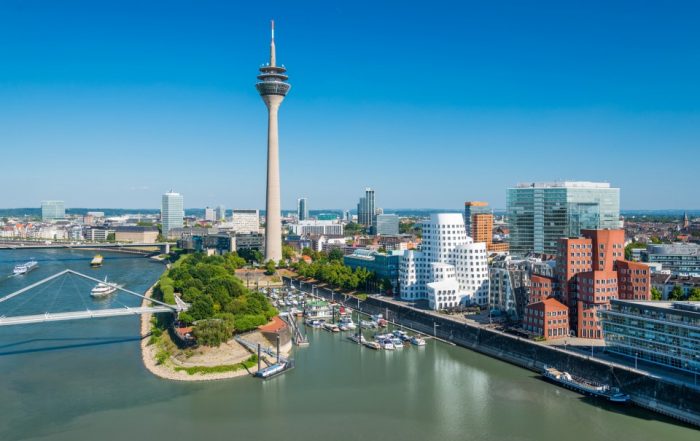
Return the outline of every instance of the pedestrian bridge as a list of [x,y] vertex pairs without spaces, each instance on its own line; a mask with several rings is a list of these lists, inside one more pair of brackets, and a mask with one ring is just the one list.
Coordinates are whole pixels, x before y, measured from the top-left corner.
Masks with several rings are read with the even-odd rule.
[[[68,269],[67,269],[43,279],[5,296],[0,299],[0,326],[18,325],[81,319],[98,318],[134,315],[149,313],[176,313],[188,310],[189,305],[176,296],[176,304],[172,305],[147,297],[143,295],[116,285],[117,290],[124,293],[142,299],[142,305],[137,307],[125,305],[120,302],[121,308],[92,308],[81,299],[82,303],[86,308],[82,310],[53,312],[48,311],[38,314],[32,314],[11,316],[5,315],[11,311],[4,311],[3,303],[27,293],[34,289],[50,283],[62,277],[74,276],[97,283],[103,282],[99,279]],[[89,297],[88,293],[78,295]]]

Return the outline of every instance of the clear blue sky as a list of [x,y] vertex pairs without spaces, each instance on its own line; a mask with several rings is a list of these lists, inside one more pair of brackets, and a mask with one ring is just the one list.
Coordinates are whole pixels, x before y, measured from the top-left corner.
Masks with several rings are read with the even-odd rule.
[[505,207],[505,188],[521,181],[566,179],[605,180],[622,188],[622,209],[699,208],[700,98],[700,2],[550,1],[431,2],[327,1],[210,2],[206,1],[4,1],[0,10],[0,207],[38,206],[41,199],[64,199],[68,207],[159,207],[161,193],[171,188],[184,194],[187,208],[223,203],[228,207],[265,207],[266,110],[254,87],[258,66],[268,59],[269,18],[276,19],[278,61],[288,66],[292,88],[280,112],[282,208],[293,208],[298,196],[308,196],[310,208],[353,208],[366,185],[375,187],[378,207],[459,208],[465,200],[486,200],[496,207]]

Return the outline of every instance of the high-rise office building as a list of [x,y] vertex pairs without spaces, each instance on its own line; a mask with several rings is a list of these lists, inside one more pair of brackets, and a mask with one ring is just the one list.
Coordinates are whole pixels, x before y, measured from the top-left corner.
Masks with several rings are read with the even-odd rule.
[[184,208],[184,201],[182,195],[171,191],[170,191],[162,195],[161,215],[162,231],[162,235],[167,238],[171,229],[178,228],[183,228]]
[[297,217],[299,221],[306,220],[310,217],[309,216],[307,201],[307,198],[299,198],[297,201]]
[[365,196],[360,198],[357,209],[358,215],[358,223],[364,226],[369,227],[373,225],[375,213],[375,195],[374,191],[369,187],[365,189]]
[[65,219],[65,206],[64,201],[53,200],[41,201],[42,220],[47,221],[61,219]]
[[510,236],[510,252],[517,255],[524,255],[531,252],[549,254],[556,254],[558,240],[564,237],[577,237],[583,229],[620,229],[619,188],[611,188],[609,183],[583,182],[566,182],[520,184],[507,190],[507,213]]
[[465,212],[464,216],[465,224],[466,231],[468,236],[474,238],[474,233],[473,235],[472,228],[473,216],[476,214],[489,214],[492,212],[488,207],[488,203],[484,202],[476,201],[468,201],[464,203],[465,207]]
[[218,205],[215,210],[215,219],[218,221],[225,221],[226,215],[226,210],[224,205]]
[[213,208],[207,207],[205,208],[204,219],[206,221],[214,221],[215,219],[215,211]]
[[380,235],[399,235],[399,216],[395,214],[380,214],[376,216],[375,234]]
[[265,260],[272,260],[276,262],[282,259],[282,242],[280,192],[279,163],[278,118],[278,111],[281,104],[291,86],[287,81],[286,67],[276,65],[276,58],[274,36],[274,21],[272,21],[272,29],[270,51],[270,62],[260,67],[256,87],[268,110],[268,130],[266,215],[265,238]]

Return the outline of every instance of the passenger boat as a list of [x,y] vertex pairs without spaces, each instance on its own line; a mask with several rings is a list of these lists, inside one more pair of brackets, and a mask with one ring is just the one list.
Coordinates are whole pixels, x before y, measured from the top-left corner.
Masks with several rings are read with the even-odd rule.
[[29,261],[23,264],[16,265],[13,270],[13,274],[16,275],[23,275],[34,269],[38,266],[38,262],[34,260]]
[[94,256],[90,263],[91,267],[101,267],[103,263],[103,256],[99,254],[98,254]]
[[93,297],[103,297],[113,293],[122,286],[115,284],[107,282],[107,278],[106,276],[104,282],[99,282],[91,291],[90,295]]
[[630,396],[622,392],[617,388],[612,388],[608,385],[595,382],[579,377],[574,376],[567,372],[559,370],[555,368],[545,366],[542,373],[543,377],[557,384],[585,395],[604,398],[613,403],[626,403],[630,400]]
[[417,336],[415,336],[410,339],[411,344],[418,346],[425,346],[426,344],[425,340]]
[[271,377],[284,371],[286,367],[286,362],[280,362],[265,368],[258,371],[254,374],[257,377],[265,379]]

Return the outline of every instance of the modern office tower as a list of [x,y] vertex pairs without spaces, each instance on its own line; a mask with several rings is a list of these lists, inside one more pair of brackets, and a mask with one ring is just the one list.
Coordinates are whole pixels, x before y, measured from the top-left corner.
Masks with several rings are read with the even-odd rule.
[[352,216],[351,215],[350,210],[345,210],[344,215],[344,219],[346,222],[350,222],[352,220]]
[[255,209],[233,209],[230,227],[235,233],[258,233],[260,228],[259,210]]
[[465,304],[488,305],[489,280],[486,248],[484,243],[475,243],[466,234],[463,216],[459,213],[440,213],[431,215],[430,220],[422,224],[423,239],[420,251],[407,250],[401,258],[399,271],[400,289],[400,297],[405,300],[413,301],[426,298],[431,309],[439,310]]
[[55,220],[60,219],[65,219],[65,206],[64,201],[53,200],[41,201],[42,220],[47,221]]
[[178,228],[183,228],[184,208],[184,201],[182,195],[171,191],[170,191],[162,195],[161,217],[162,229],[162,234],[166,239],[171,229]]
[[212,221],[216,220],[215,217],[215,211],[213,208],[207,207],[205,209],[204,220],[207,221]]
[[307,198],[299,198],[297,201],[297,217],[299,221],[306,220],[310,217],[309,216],[307,201]]
[[380,214],[376,216],[376,221],[375,230],[377,235],[399,235],[399,216],[395,214]]
[[557,241],[564,237],[577,237],[583,229],[616,229],[621,227],[619,207],[619,188],[611,188],[609,183],[583,182],[561,182],[520,184],[507,190],[507,214],[510,233],[510,250],[512,254],[523,255],[533,252],[537,253],[552,254],[557,253]]
[[365,196],[360,198],[357,209],[358,215],[358,223],[364,226],[369,227],[373,225],[375,213],[375,195],[374,191],[369,187],[365,189]]
[[488,207],[488,203],[484,202],[476,201],[468,201],[464,203],[465,207],[465,212],[464,216],[465,224],[466,231],[468,236],[474,238],[476,242],[480,242],[482,240],[476,240],[474,237],[474,233],[472,230],[473,215],[478,214],[491,214],[491,211]]
[[629,361],[644,360],[664,367],[688,372],[695,375],[700,374],[700,339],[700,305],[695,302],[669,302],[655,301],[651,302],[612,300],[609,309],[599,311],[606,344],[606,351],[628,357]]
[[226,216],[226,210],[224,205],[218,205],[215,210],[215,220],[220,221],[224,221]]
[[279,158],[278,123],[278,110],[291,85],[287,82],[286,67],[276,65],[276,58],[274,36],[274,21],[272,21],[272,29],[270,51],[270,62],[260,67],[256,87],[268,110],[268,146],[266,208],[265,247],[265,260],[272,260],[276,262],[282,259],[282,241],[280,195]]

